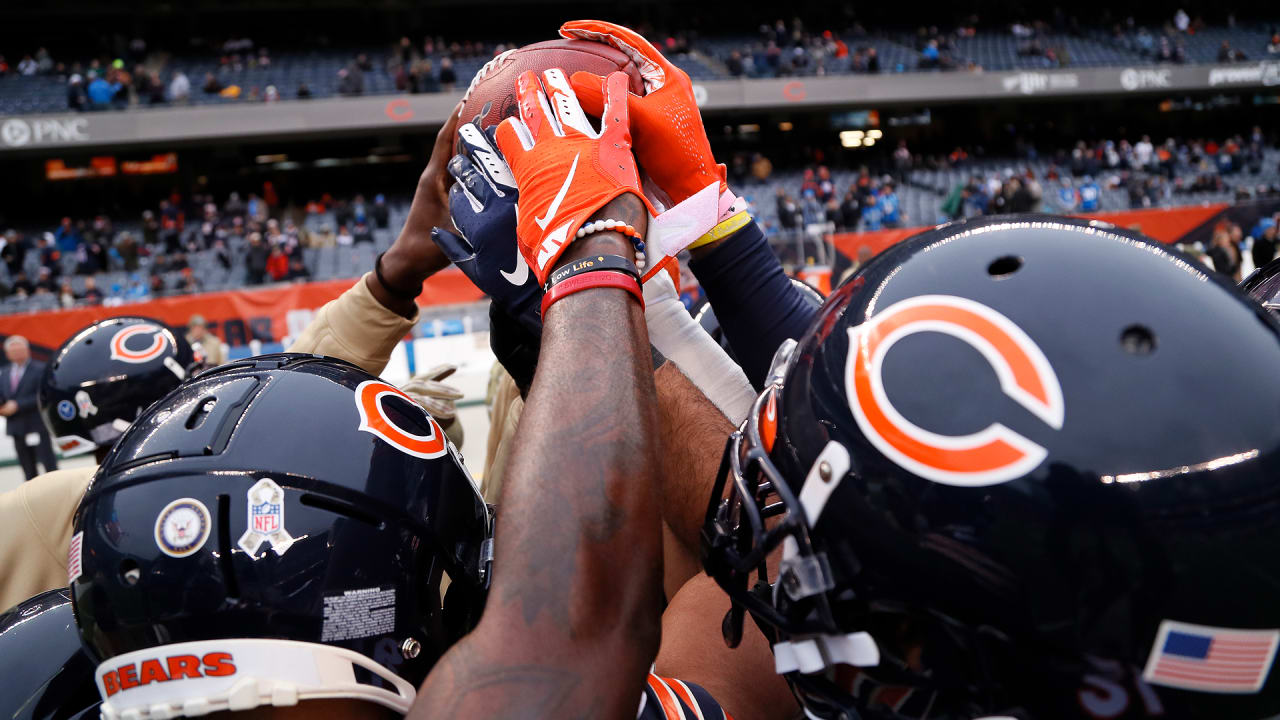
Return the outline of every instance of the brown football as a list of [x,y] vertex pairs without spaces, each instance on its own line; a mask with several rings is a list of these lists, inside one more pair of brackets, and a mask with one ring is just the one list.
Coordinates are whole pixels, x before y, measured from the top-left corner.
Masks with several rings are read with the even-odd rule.
[[[502,53],[479,70],[464,95],[460,122],[469,122],[479,119],[482,128],[488,128],[501,122],[504,118],[518,115],[515,83],[520,74],[529,70],[538,72],[557,67],[563,69],[568,76],[581,70],[603,76],[616,71],[626,72],[630,78],[630,91],[643,95],[643,81],[638,67],[622,52],[611,46],[591,41],[572,39],[556,39],[532,44]],[[460,152],[460,141],[455,135],[454,152]]]

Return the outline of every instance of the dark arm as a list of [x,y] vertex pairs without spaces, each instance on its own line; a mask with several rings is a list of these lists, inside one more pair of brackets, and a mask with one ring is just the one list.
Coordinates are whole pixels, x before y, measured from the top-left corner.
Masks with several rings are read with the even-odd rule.
[[671,541],[664,547],[665,575],[664,584],[668,598],[672,597],[688,579],[701,571],[699,560],[700,531],[726,439],[734,429],[731,423],[673,363],[667,362],[655,374],[661,439],[660,454],[662,466],[662,513]]
[[745,623],[741,645],[731,650],[724,642],[720,624],[730,607],[728,598],[711,577],[702,573],[698,557],[699,535],[727,437],[733,426],[697,388],[669,362],[655,373],[662,441],[662,509],[664,521],[664,584],[669,602],[662,619],[663,641],[655,663],[657,674],[702,685],[736,720],[783,720],[800,715],[786,681],[775,673],[770,645],[754,623]]
[[799,339],[818,310],[807,303],[786,275],[758,225],[752,222],[736,233],[720,241],[692,251],[691,267],[713,307],[721,327],[748,378],[756,389],[760,389],[776,349],[786,339]]
[[[497,523],[493,586],[480,626],[447,653],[423,684],[411,716],[423,718],[633,718],[659,638],[662,560],[658,497],[659,469],[655,459],[658,428],[651,358],[640,305],[623,290],[596,288],[571,295],[551,306],[544,320],[540,360],[513,445]],[[621,235],[600,232],[574,244],[560,259],[560,264],[594,253],[628,254],[631,246]],[[645,210],[635,197],[626,194],[595,214],[644,224]]]
[[[447,170],[458,119],[457,107],[437,134],[428,165],[420,177],[406,222],[397,239],[382,258],[382,272],[389,285],[398,290],[420,291],[423,283],[429,276],[448,266],[450,261],[431,239],[432,228],[438,226],[446,228],[453,228],[449,213],[448,191],[453,179]],[[416,318],[417,306],[414,301],[394,296],[371,273],[365,280],[371,293],[381,305],[406,318]]]

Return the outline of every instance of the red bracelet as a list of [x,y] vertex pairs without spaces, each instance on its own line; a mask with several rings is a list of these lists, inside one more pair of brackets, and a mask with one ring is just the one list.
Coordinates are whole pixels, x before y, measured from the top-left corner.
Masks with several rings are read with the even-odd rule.
[[555,302],[577,292],[589,289],[602,287],[626,290],[639,302],[643,311],[644,303],[641,287],[634,277],[616,271],[602,270],[603,271],[588,272],[570,277],[552,286],[544,295],[541,306],[541,313],[544,318],[549,307]]

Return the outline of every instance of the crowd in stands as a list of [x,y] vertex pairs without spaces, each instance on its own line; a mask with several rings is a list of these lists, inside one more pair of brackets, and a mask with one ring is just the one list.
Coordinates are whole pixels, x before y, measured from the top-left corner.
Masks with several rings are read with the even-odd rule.
[[[1110,29],[1112,40],[1117,46],[1136,53],[1146,59],[1161,63],[1184,63],[1209,59],[1192,57],[1189,51],[1189,44],[1198,35],[1204,35],[1210,28],[1201,17],[1192,17],[1180,7],[1169,20],[1157,29],[1139,27],[1132,17]],[[1230,63],[1267,58],[1280,58],[1280,33],[1273,27],[1266,35],[1267,39],[1249,47],[1234,46],[1230,39],[1222,39],[1216,46],[1216,63]],[[1237,28],[1237,24],[1233,15],[1229,15],[1226,24],[1228,30]]]
[[[146,299],[205,290],[190,261],[197,256],[229,272],[242,262],[244,285],[309,280],[312,274],[303,257],[304,248],[327,248],[374,243],[374,229],[388,229],[391,211],[384,195],[378,195],[369,203],[362,194],[350,199],[323,196],[289,212],[279,206],[269,181],[261,194],[231,192],[220,205],[211,194],[196,192],[185,198],[176,192],[158,202],[156,209],[147,209],[130,229],[117,229],[111,218],[104,215],[80,219],[64,217],[55,229],[25,234],[13,228],[0,237],[0,257],[8,282],[0,281],[0,298],[53,295],[61,307]],[[110,287],[99,287],[96,279],[102,273],[124,273],[125,280]],[[72,284],[72,276],[80,276],[81,282]]]
[[[798,18],[763,24],[753,37],[702,37],[688,30],[667,33],[643,27],[665,52],[695,77],[773,77],[928,70],[970,70],[1128,64],[1138,62],[1240,62],[1267,57],[1280,58],[1280,30],[1236,27],[1232,18],[1225,27],[1211,27],[1180,9],[1161,27],[1147,28],[1128,18],[1110,28],[1086,25],[1056,9],[1049,19],[988,26],[972,15],[953,27],[921,26],[913,32],[869,31],[857,23],[815,25]],[[284,55],[283,62],[267,48],[242,35],[190,55],[176,56],[152,48],[139,36],[112,53],[89,58],[57,58],[40,46],[11,64],[0,55],[0,82],[8,76],[44,77],[65,87],[67,107],[73,110],[98,110],[219,100],[263,102],[331,95],[353,96],[389,92],[429,93],[459,89],[482,63],[513,45],[447,40],[441,37],[400,38],[386,51],[353,49]],[[8,111],[54,110],[38,91],[29,104]],[[312,69],[320,65],[326,69],[319,77]]]

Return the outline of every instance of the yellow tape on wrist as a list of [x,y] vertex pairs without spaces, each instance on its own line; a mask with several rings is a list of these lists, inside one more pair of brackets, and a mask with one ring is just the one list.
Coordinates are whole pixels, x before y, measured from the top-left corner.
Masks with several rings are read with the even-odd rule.
[[692,250],[724,238],[739,230],[751,221],[751,217],[748,212],[744,210],[719,223],[705,234],[690,244],[686,249]]

